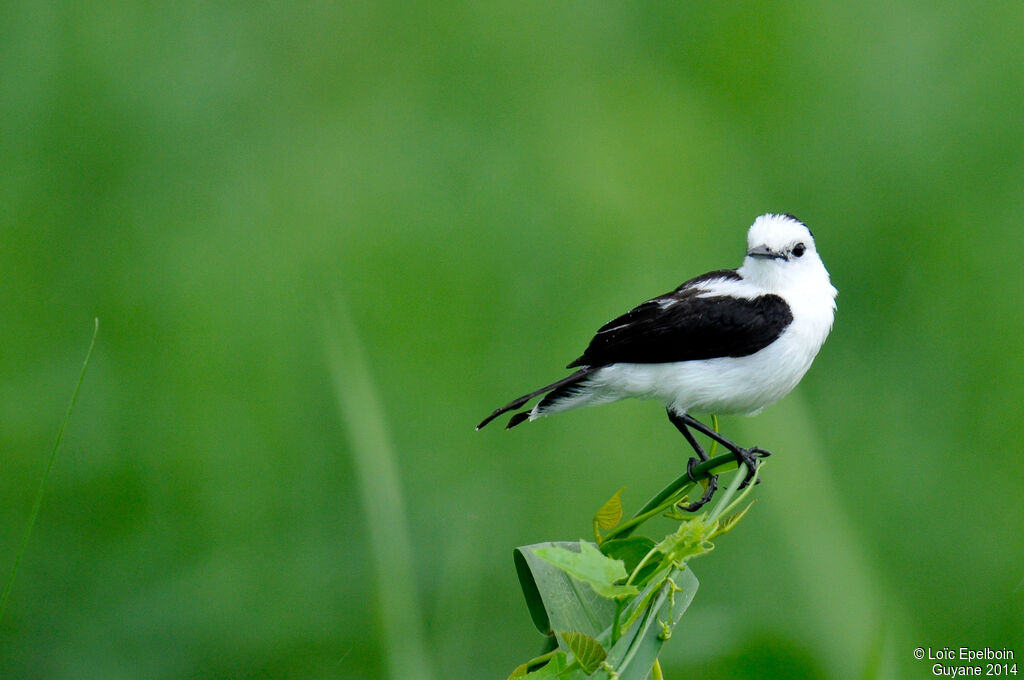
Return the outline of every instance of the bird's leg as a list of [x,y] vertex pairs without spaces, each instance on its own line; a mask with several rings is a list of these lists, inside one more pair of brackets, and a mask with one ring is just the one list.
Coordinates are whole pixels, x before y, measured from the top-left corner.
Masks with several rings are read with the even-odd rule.
[[686,414],[678,417],[687,426],[693,428],[717,442],[731,452],[736,458],[738,464],[745,465],[748,471],[742,487],[747,485],[755,475],[758,459],[770,456],[770,452],[759,447],[745,448],[739,446],[719,433],[708,427],[690,415]]
[[[694,450],[701,462],[709,460],[707,453],[696,439],[685,422],[680,416],[670,409],[667,409],[668,415],[670,420],[684,437]],[[716,474],[709,478],[707,488],[699,500],[691,504],[682,506],[686,512],[695,512],[711,500],[718,487],[718,478]],[[698,463],[698,459],[692,457],[687,460],[687,473],[691,480],[696,483],[692,473],[694,466]]]

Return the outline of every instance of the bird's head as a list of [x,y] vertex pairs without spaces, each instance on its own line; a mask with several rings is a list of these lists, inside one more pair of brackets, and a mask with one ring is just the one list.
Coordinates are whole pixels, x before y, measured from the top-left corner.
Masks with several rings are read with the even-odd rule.
[[783,290],[820,291],[835,297],[835,290],[828,281],[828,273],[818,254],[811,231],[805,224],[792,215],[767,214],[757,218],[746,233],[746,255],[740,268],[743,278],[757,283],[770,290]]
[[742,269],[743,277],[755,280],[766,287],[774,289],[808,285],[816,281],[828,282],[828,274],[817,252],[813,237],[808,227],[795,217],[787,214],[766,214],[757,218],[748,231],[748,246]]

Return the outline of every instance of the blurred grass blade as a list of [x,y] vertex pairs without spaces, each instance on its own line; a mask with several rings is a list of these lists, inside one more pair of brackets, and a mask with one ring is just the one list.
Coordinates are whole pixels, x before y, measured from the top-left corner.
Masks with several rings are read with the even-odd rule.
[[98,318],[95,317],[93,334],[76,384],[60,427],[46,467],[38,486],[32,509],[9,577],[0,598],[0,620],[1,620],[22,559],[26,551],[31,534],[39,513],[45,493],[46,484],[54,465],[57,452],[61,444],[65,430],[72,414],[95,344],[98,333]]
[[398,471],[383,408],[375,389],[364,352],[351,319],[343,305],[338,304],[333,316],[325,315],[326,348],[341,419],[348,433],[356,476],[371,546],[381,620],[383,624],[385,649],[390,677],[403,680],[430,680],[433,676],[423,628],[423,618],[416,587],[414,565]]
[[[855,677],[860,673],[878,673],[880,677],[902,677],[909,654],[901,656],[900,647],[909,645],[920,636],[910,628],[911,617],[901,595],[889,587],[884,573],[873,560],[855,514],[841,504],[836,475],[830,470],[814,422],[804,401],[796,394],[773,407],[773,418],[761,418],[757,425],[760,440],[779,443],[772,447],[787,453],[771,459],[773,479],[789,480],[771,485],[772,503],[765,503],[766,512],[773,512],[781,550],[790,557],[793,572],[803,586],[802,597],[807,604],[806,628],[793,634],[805,636],[822,654],[830,677]],[[886,620],[887,645],[883,645],[883,659],[873,658],[880,650],[876,640],[878,621]]]

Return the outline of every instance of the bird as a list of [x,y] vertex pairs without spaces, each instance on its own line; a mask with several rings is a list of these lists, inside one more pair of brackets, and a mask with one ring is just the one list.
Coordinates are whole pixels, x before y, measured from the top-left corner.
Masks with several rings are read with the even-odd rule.
[[[648,300],[600,327],[582,354],[565,368],[574,370],[570,375],[530,392],[493,411],[476,427],[477,431],[504,413],[521,409],[534,397],[542,397],[532,408],[515,412],[505,428],[580,407],[610,403],[628,398],[653,399],[663,402],[670,420],[702,461],[709,458],[691,430],[698,431],[724,446],[748,470],[745,484],[754,476],[758,459],[771,454],[761,447],[742,448],[693,416],[726,414],[755,415],[787,395],[803,378],[833,327],[837,292],[817,251],[811,229],[791,213],[769,213],[758,216],[747,231],[747,251],[740,268],[714,270],[690,279],[671,291]],[[708,501],[718,484],[714,477],[702,499],[686,509],[694,510]],[[691,475],[697,459],[690,458],[687,468]]]

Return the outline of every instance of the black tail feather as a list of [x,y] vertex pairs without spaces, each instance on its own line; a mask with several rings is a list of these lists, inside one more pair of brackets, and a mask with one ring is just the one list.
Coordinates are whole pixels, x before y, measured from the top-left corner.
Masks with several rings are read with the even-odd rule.
[[[578,382],[598,368],[587,366],[564,378],[520,397],[493,412],[476,427],[477,431],[499,416],[507,412],[521,407],[534,397],[571,385]],[[529,416],[527,411],[513,416],[506,429],[514,426],[522,422]]]
[[506,429],[510,429],[523,422],[529,418],[530,411],[523,411],[515,414],[511,417],[507,425],[506,424]]

